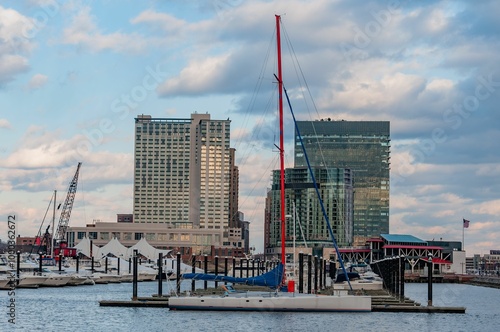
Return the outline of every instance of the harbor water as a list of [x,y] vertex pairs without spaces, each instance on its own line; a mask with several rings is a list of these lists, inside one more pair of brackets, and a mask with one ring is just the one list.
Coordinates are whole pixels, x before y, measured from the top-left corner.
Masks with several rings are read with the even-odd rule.
[[[99,300],[130,300],[132,293],[132,283],[57,288],[19,289],[11,296],[8,291],[0,291],[3,314],[0,331],[133,331],[137,332],[154,331],[297,331],[305,332],[322,331],[476,331],[492,332],[500,329],[500,290],[477,286],[458,284],[435,284],[433,288],[433,305],[438,306],[466,306],[466,314],[386,313],[382,312],[362,313],[283,313],[261,312],[215,312],[171,311],[161,308],[99,307]],[[405,290],[407,296],[423,305],[427,305],[427,284],[406,284]],[[138,284],[138,295],[147,297],[157,293],[157,282],[144,282]],[[15,302],[15,324],[9,323],[10,317],[12,298]],[[190,283],[185,281],[183,287],[190,288]],[[165,293],[169,286],[165,283],[163,287]]]

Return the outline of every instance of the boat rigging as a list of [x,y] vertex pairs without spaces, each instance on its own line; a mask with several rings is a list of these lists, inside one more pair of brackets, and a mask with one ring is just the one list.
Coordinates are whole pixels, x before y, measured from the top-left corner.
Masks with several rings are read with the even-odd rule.
[[[295,287],[286,288],[285,263],[286,265],[285,244],[286,219],[285,210],[285,188],[283,112],[283,92],[287,94],[283,84],[281,68],[280,15],[276,15],[278,66],[278,72],[275,76],[278,82],[280,137],[279,151],[280,155],[280,185],[281,255],[281,262],[272,270],[257,277],[237,278],[204,273],[192,273],[182,274],[183,278],[209,281],[221,281],[256,285],[275,286],[275,293],[257,291],[240,293],[236,292],[225,292],[223,296],[214,296],[200,297],[196,296],[170,297],[169,303],[170,310],[207,310],[238,311],[242,310],[271,311],[286,311],[295,312],[299,311],[314,312],[371,312],[371,298],[367,296],[348,295],[346,291],[340,291],[334,296],[319,296],[315,294],[295,294]],[[345,269],[328,219],[324,212],[323,204],[317,186],[314,186],[321,205],[341,266],[345,274]],[[311,166],[308,162],[308,167],[311,172]],[[295,124],[295,118],[290,107]],[[290,102],[286,94],[289,106]],[[313,183],[317,182],[313,178]],[[293,281],[290,286],[294,285]]]

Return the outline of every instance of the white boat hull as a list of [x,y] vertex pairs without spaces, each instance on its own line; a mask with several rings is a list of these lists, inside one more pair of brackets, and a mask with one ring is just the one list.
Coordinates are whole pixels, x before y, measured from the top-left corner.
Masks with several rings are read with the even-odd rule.
[[172,310],[202,310],[225,311],[270,311],[293,312],[371,312],[371,297],[367,296],[356,296],[346,295],[336,296],[316,295],[302,294],[284,293],[277,296],[252,295],[237,297],[230,296],[222,297],[218,296],[198,297],[169,297],[169,308]]
[[71,276],[54,274],[47,277],[47,279],[39,286],[48,287],[58,287],[65,286],[71,280]]
[[118,283],[122,282],[121,281],[121,276],[117,275],[106,274],[102,273],[97,273],[93,275],[94,279],[94,282],[97,284]]
[[151,273],[143,273],[139,272],[138,275],[138,281],[155,281],[157,276],[157,274]]
[[21,274],[21,276],[17,285],[17,288],[37,288],[43,284],[47,278],[48,277],[42,276],[35,276],[25,275]]
[[3,278],[0,278],[0,289],[5,289],[10,288],[9,283],[10,281],[11,280],[5,277],[1,277]]
[[86,280],[81,284],[84,285],[95,285],[95,283],[94,278],[93,280],[91,276],[87,276],[89,277],[86,277]]
[[67,285],[70,286],[76,286],[85,284],[87,282],[88,278],[83,276],[77,275],[75,275],[77,274],[69,276],[72,278],[68,281]]
[[121,274],[120,277],[121,282],[133,282],[133,275],[131,274]]

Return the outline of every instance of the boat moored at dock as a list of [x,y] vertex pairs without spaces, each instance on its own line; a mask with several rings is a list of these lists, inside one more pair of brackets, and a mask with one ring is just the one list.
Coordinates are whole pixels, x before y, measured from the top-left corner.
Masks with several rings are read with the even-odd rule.
[[271,292],[267,293],[263,292],[248,292],[240,295],[213,296],[171,297],[169,300],[169,308],[172,310],[202,310],[225,311],[268,311],[291,312],[371,312],[371,296],[352,296],[344,294],[336,296],[308,294],[284,293]]

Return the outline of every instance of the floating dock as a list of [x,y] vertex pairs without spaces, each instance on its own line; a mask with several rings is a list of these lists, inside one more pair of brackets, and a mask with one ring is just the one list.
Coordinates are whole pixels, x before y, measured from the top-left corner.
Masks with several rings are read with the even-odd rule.
[[[400,299],[390,294],[384,290],[372,291],[366,290],[363,294],[371,296],[372,302],[372,312],[396,312],[419,313],[450,313],[465,314],[466,307],[447,307],[425,306],[408,298]],[[135,300],[103,300],[99,302],[99,306],[118,307],[147,307],[168,308],[168,302],[169,296],[158,296],[156,294],[150,297],[139,297]],[[200,289],[195,293],[197,296],[223,294],[220,289],[210,288],[206,290]],[[240,290],[248,289],[244,285]],[[329,292],[321,292],[324,294]]]
[[155,296],[157,297],[140,297],[135,300],[103,300],[99,301],[99,306],[114,307],[153,307],[168,308],[168,297],[161,297]]
[[386,290],[382,290],[380,291],[366,291],[366,293],[372,297],[372,312],[397,312],[420,313],[455,313],[464,314],[467,308],[463,307],[447,307],[425,306],[406,297],[401,299],[389,294]]
[[466,309],[465,307],[445,307],[423,306],[412,306],[400,305],[394,304],[396,305],[372,305],[372,312],[397,312],[420,313],[453,313],[464,314]]

